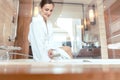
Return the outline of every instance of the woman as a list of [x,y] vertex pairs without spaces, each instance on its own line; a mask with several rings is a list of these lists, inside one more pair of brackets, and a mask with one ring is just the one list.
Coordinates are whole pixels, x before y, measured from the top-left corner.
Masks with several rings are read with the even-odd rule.
[[[32,18],[32,21],[30,25],[30,29],[28,39],[29,37],[29,41],[31,45],[33,56],[33,58],[34,60],[39,62],[40,61],[50,61],[51,59],[55,59],[53,56],[55,56],[54,53],[58,53],[59,55],[63,57],[64,56],[65,56],[69,59],[73,57],[72,56],[70,48],[66,46],[62,47],[58,46],[55,45],[53,39],[52,40],[53,36],[52,36],[53,34],[52,25],[50,21],[48,19],[52,13],[52,12],[54,8],[54,2],[53,4],[52,0],[42,0],[40,3],[40,10],[39,14],[35,17]],[[62,58],[59,57],[61,60]],[[58,57],[56,57],[57,60]]]

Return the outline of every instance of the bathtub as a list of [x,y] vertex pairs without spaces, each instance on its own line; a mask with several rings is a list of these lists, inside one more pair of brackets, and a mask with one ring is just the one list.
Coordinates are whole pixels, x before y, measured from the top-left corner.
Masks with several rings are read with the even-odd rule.
[[46,63],[51,64],[49,63],[54,64],[52,63],[57,64],[104,64],[102,65],[109,64],[120,64],[120,59],[78,59],[64,60],[52,60],[49,62],[36,62],[32,59],[15,59],[11,60],[6,60],[0,61],[0,63],[4,63],[8,62],[9,63],[17,63],[15,62],[20,63],[31,63],[29,64],[33,63],[37,64],[35,63],[41,63],[48,64]]
[[58,60],[57,61],[55,60],[50,61],[53,63],[61,63],[74,64],[120,64],[120,59],[72,59],[70,60]]

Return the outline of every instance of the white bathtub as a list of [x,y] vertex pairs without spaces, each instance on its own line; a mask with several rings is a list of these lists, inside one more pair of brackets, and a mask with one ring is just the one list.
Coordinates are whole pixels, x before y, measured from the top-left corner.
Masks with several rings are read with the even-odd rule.
[[70,60],[60,60],[56,61],[54,60],[51,62],[58,63],[66,63],[79,64],[120,64],[120,59],[74,59]]
[[45,64],[49,63],[49,64],[51,63],[54,64],[52,63],[57,64],[64,64],[62,63],[67,64],[104,64],[102,65],[107,64],[120,64],[120,59],[78,59],[64,60],[53,60],[49,62],[36,62],[32,59],[15,59],[13,60],[6,60],[0,61],[0,63],[7,63],[5,62],[12,63],[17,63],[15,62],[20,63],[36,63],[34,64],[39,63],[47,63]]

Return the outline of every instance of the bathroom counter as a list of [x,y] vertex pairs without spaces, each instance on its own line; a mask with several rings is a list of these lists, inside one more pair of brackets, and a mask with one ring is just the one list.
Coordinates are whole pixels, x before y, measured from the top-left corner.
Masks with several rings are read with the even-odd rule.
[[119,59],[111,60],[103,60],[97,59],[99,60],[87,59],[82,59],[78,60],[64,60],[60,61],[42,62],[37,62],[26,60],[27,61],[21,60],[16,60],[6,61],[0,62],[0,80],[42,80],[40,79],[45,80],[119,80],[120,78],[120,61]]

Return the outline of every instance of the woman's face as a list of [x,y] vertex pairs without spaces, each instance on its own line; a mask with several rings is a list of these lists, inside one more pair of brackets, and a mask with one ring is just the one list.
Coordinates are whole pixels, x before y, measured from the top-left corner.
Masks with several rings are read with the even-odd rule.
[[41,15],[43,16],[44,20],[47,20],[50,16],[52,13],[54,6],[53,4],[45,4],[41,9]]

